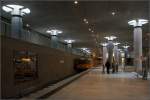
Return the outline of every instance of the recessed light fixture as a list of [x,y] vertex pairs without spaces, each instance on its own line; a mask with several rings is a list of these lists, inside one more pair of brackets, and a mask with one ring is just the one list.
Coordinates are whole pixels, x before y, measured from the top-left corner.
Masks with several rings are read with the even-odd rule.
[[83,50],[87,50],[89,48],[80,48]]
[[87,48],[81,48],[82,50],[89,54],[92,52]]
[[91,31],[91,28],[87,29],[90,31]]
[[26,27],[30,27],[30,25],[28,24],[26,24]]
[[90,50],[86,50],[86,51],[89,55],[91,52]]
[[107,36],[105,37],[104,38],[111,41],[117,38],[116,36]]
[[87,19],[85,17],[83,20],[87,25],[89,23]]
[[120,44],[119,42],[118,42],[112,43],[116,46]]
[[85,18],[82,20],[85,22],[88,20]]
[[74,4],[78,4],[78,1],[74,1]]
[[62,31],[55,29],[49,30],[49,29],[45,32],[52,34],[50,35],[55,36],[62,33]]
[[87,21],[84,23],[88,24],[90,22]]
[[134,26],[134,27],[139,26],[141,26],[148,23],[148,20],[143,19],[139,19],[137,20],[132,20],[128,22],[128,24]]
[[64,41],[69,44],[70,44],[74,42],[75,42],[75,40],[69,39],[65,40]]
[[123,46],[123,48],[127,49],[127,48],[131,46]]
[[106,47],[108,43],[101,43],[101,45],[105,47],[105,45]]
[[18,14],[22,16],[26,14],[29,14],[30,13],[30,9],[28,8],[24,8],[24,6],[11,4],[9,4],[7,5],[2,7],[2,8],[4,11],[9,13],[10,11],[12,15]]
[[114,12],[111,13],[114,17],[116,13]]

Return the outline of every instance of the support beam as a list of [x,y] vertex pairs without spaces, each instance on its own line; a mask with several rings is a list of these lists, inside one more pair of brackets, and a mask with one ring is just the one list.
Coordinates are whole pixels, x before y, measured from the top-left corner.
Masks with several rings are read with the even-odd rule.
[[138,19],[136,20],[132,20],[128,22],[128,24],[133,26],[134,28],[134,32],[133,30],[134,36],[134,65],[137,73],[140,73],[138,74],[142,73],[142,25],[149,23],[148,22],[148,20],[142,19]]
[[108,41],[107,49],[108,53],[108,60],[110,63],[110,64],[112,68],[113,56],[113,51],[114,45],[112,41]]

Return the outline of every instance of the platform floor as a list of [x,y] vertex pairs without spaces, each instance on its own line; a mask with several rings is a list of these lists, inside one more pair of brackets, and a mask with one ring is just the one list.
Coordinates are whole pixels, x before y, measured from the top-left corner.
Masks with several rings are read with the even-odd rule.
[[135,75],[135,73],[127,72],[120,72],[115,74],[111,74],[107,75],[108,74],[102,74],[101,70],[99,68],[95,68],[97,69],[94,69],[85,75],[78,79],[74,81],[70,84],[66,86],[52,95],[47,98],[49,100],[150,100],[150,81],[146,80],[137,79]]

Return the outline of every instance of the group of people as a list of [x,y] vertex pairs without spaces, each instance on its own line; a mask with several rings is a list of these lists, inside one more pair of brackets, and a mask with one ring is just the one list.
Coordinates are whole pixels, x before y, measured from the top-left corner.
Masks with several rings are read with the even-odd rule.
[[116,62],[113,58],[113,61],[111,63],[108,59],[104,65],[103,63],[103,73],[105,73],[105,68],[107,72],[107,74],[109,74],[111,69],[112,69],[112,73],[114,73],[118,72],[118,62]]

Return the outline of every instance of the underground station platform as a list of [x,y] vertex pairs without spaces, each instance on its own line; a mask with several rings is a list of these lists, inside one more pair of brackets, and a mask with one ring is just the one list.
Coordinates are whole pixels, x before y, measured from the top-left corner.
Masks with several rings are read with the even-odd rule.
[[0,13],[0,89],[0,100],[35,100],[37,99],[43,100],[150,100],[150,21],[150,0],[74,0],[1,0]]

